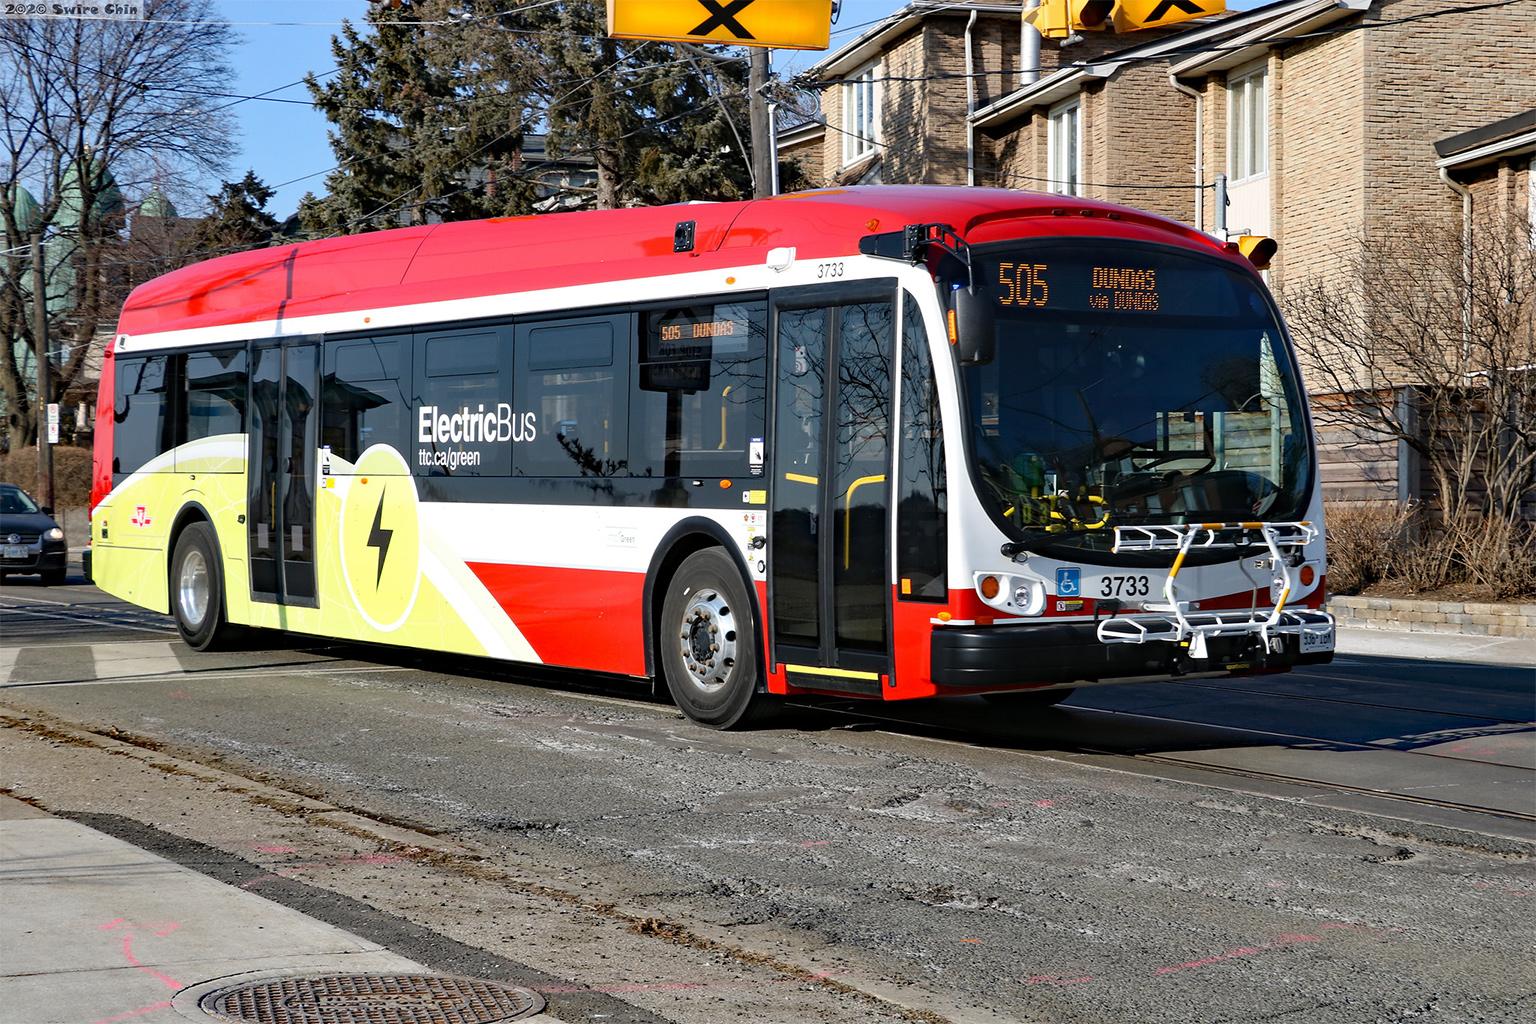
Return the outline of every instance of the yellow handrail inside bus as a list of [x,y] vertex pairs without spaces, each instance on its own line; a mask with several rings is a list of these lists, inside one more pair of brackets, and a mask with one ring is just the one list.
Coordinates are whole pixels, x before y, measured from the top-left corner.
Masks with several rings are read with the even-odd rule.
[[861,486],[867,483],[882,482],[886,481],[886,476],[882,474],[859,478],[851,483],[847,491],[845,505],[844,568],[848,569],[851,565],[851,508],[854,492]]

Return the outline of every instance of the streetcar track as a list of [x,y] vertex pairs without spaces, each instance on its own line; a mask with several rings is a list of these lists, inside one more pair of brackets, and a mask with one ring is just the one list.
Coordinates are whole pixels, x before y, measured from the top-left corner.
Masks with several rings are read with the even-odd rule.
[[[1201,772],[1248,778],[1332,792],[1346,793],[1526,822],[1536,822],[1536,815],[1396,792],[1352,786],[1344,783],[1187,760],[1166,754],[1118,751],[1081,744],[1063,743],[1059,753],[1087,755],[1136,763],[1165,765]],[[876,715],[852,707],[827,704],[791,704],[795,707],[830,712],[849,718],[860,718],[878,726],[901,726],[903,735],[919,735],[967,746],[1000,749],[974,737],[962,735],[950,727]],[[1179,725],[1200,725],[1182,720],[1087,708],[1072,708],[1101,714],[1140,718]],[[1290,738],[1348,746],[1363,752],[1397,749],[1304,737]],[[1020,750],[1025,756],[1052,757],[1052,752]],[[1280,734],[1238,730],[1258,736],[1285,736]],[[1427,754],[1447,760],[1467,760],[1435,754]],[[1521,766],[1499,765],[1521,771],[1532,771]],[[1399,752],[1416,753],[1420,751],[1405,750]]]
[[1414,803],[1454,810],[1464,811],[1521,821],[1536,822],[1536,814],[1436,799],[1409,794],[1358,787],[1336,782],[1327,782],[1250,769],[1214,765],[1156,754],[1116,755],[1147,762],[1172,765],[1223,774],[1312,787],[1373,797]]
[[1180,685],[1216,691],[1263,697],[1282,697],[1287,700],[1337,704],[1368,709],[1433,714],[1440,716],[1507,723],[1536,725],[1527,719],[1505,718],[1494,715],[1472,715],[1454,711],[1443,711],[1409,707],[1399,704],[1388,704],[1366,701],[1349,700],[1340,698],[1305,694],[1278,694],[1268,691],[1196,681],[1170,680]]

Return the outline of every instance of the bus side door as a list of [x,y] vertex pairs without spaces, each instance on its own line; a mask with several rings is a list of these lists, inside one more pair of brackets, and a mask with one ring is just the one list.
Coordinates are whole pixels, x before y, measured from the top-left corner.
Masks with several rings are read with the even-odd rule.
[[882,677],[890,674],[889,490],[896,282],[875,281],[824,288],[786,290],[774,295],[775,380],[768,571],[772,662],[783,666],[791,685],[804,688],[879,695]]
[[318,458],[320,347],[315,339],[293,339],[253,342],[250,379],[247,532],[252,598],[261,602],[317,607],[315,556],[315,487]]

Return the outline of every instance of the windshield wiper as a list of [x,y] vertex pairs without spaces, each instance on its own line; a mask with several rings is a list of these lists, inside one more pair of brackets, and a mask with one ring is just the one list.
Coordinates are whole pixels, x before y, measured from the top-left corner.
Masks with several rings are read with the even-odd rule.
[[1049,533],[1022,541],[1005,542],[1000,548],[1000,553],[1011,559],[1016,559],[1019,554],[1038,551],[1046,547],[1068,538],[1103,532],[1102,528],[1089,529],[1082,528]]

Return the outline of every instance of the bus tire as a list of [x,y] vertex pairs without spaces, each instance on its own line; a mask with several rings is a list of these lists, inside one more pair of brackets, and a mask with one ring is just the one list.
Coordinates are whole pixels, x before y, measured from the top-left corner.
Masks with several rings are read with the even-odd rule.
[[1055,706],[1068,698],[1075,692],[1075,688],[1063,688],[1046,690],[1030,690],[983,694],[983,700],[996,705],[1020,708],[1042,708]]
[[664,680],[676,705],[693,722],[719,729],[739,728],[764,719],[777,710],[777,699],[758,692],[759,663],[756,625],[748,592],[737,567],[721,548],[711,546],[688,556],[673,575],[663,603],[658,648]]
[[178,539],[173,555],[169,577],[171,609],[180,635],[186,644],[199,652],[230,646],[240,630],[227,622],[224,612],[224,587],[221,565],[212,527],[204,521],[188,525]]

